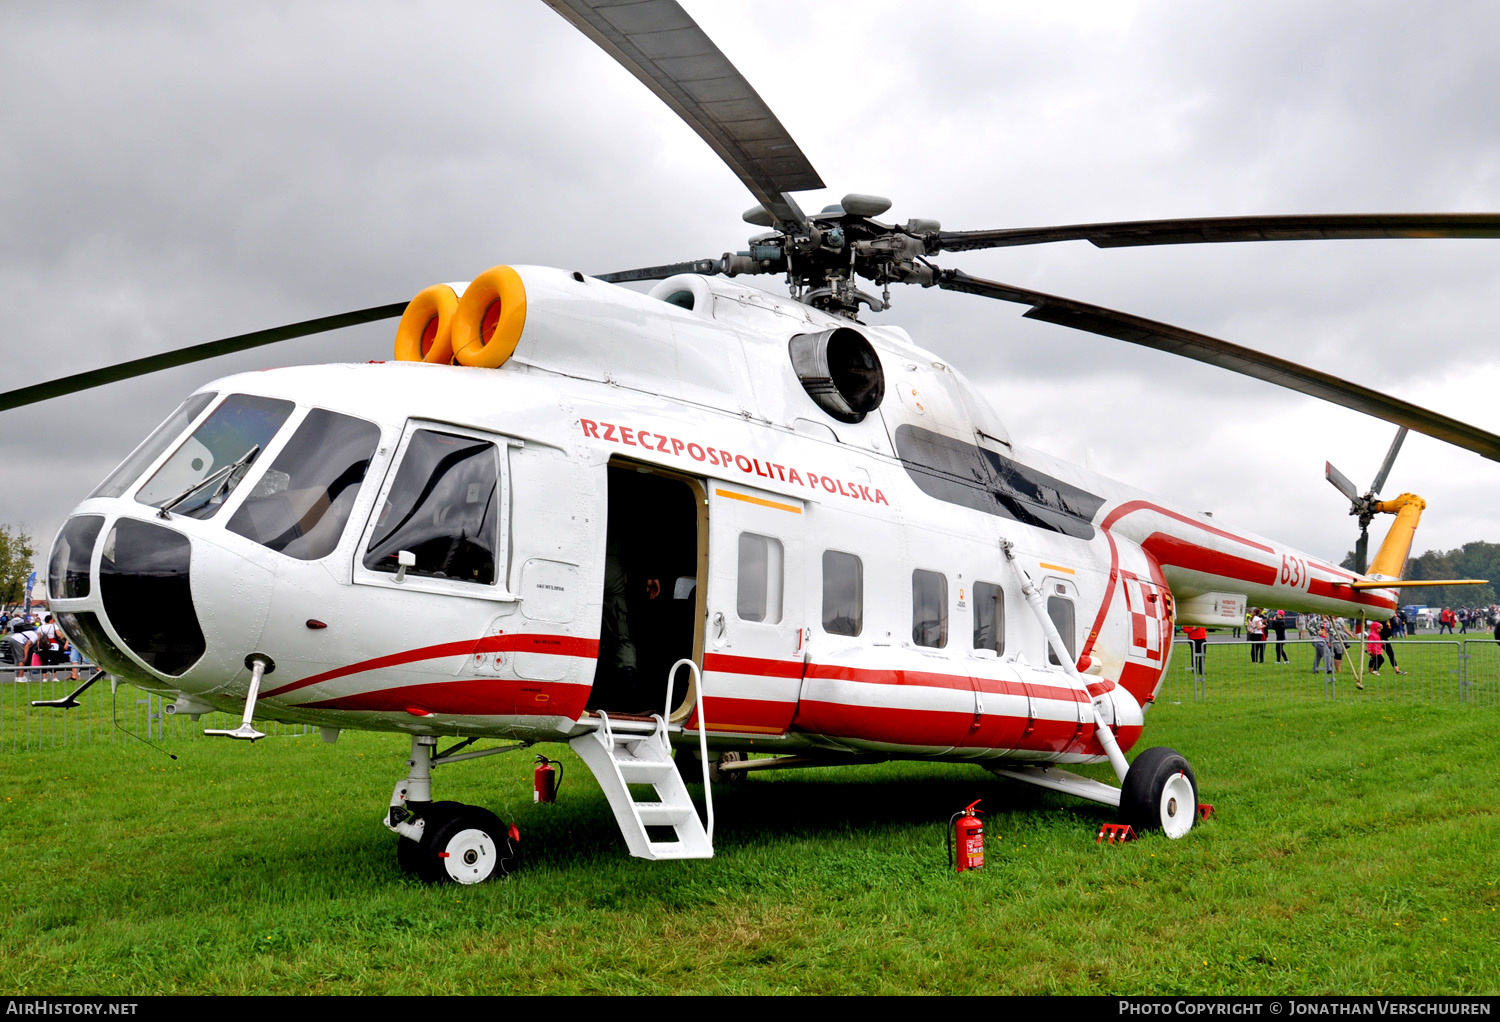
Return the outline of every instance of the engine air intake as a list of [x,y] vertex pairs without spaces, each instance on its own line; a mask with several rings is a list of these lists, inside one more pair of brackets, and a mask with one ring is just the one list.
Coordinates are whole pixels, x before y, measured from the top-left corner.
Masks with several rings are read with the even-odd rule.
[[402,361],[421,361],[440,364],[449,364],[453,361],[452,328],[454,315],[460,300],[451,287],[439,283],[425,289],[414,297],[403,314],[398,326],[395,343],[395,359]]
[[453,323],[452,344],[454,357],[461,365],[499,368],[514,352],[526,323],[526,291],[520,276],[512,267],[502,265],[491,268],[475,278],[459,301]]
[[805,391],[826,413],[841,422],[858,423],[870,412],[879,407],[884,395],[883,370],[877,354],[867,338],[857,330],[846,327],[838,327],[818,333],[794,335],[789,342],[789,352],[793,368]]

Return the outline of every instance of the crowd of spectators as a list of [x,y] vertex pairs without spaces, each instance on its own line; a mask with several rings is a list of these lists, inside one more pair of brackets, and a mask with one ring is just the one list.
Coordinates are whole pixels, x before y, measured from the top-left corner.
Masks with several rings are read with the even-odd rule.
[[35,674],[36,680],[47,681],[62,679],[65,675],[71,680],[78,680],[82,656],[49,612],[28,612],[19,607],[0,611],[0,681],[9,673],[15,682],[28,682]]
[[[1347,650],[1352,650],[1357,657],[1361,641],[1369,658],[1368,673],[1378,675],[1387,664],[1397,674],[1409,673],[1398,666],[1396,649],[1391,640],[1413,636],[1424,619],[1437,626],[1439,634],[1468,634],[1472,631],[1492,630],[1495,641],[1500,643],[1500,604],[1476,608],[1445,608],[1434,614],[1410,615],[1400,608],[1390,620],[1368,623],[1367,630],[1356,633],[1357,623],[1346,623],[1338,618],[1251,607],[1246,611],[1243,622],[1251,663],[1264,664],[1268,633],[1275,633],[1277,665],[1290,662],[1283,646],[1288,628],[1296,628],[1297,638],[1311,637],[1314,653],[1313,672],[1340,673]],[[1194,672],[1201,674],[1204,668],[1204,649],[1208,631],[1202,627],[1182,626],[1182,630],[1192,643]],[[1238,639],[1240,628],[1234,628],[1234,637]]]

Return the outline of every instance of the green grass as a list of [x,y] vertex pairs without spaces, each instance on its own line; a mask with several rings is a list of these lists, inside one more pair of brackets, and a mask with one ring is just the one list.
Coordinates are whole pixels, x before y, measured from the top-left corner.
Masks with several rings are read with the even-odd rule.
[[[166,739],[178,763],[133,741],[0,755],[0,870],[9,911],[0,938],[0,989],[21,994],[276,993],[1308,993],[1496,993],[1500,975],[1500,748],[1493,738],[1500,716],[1485,707],[1344,702],[1157,706],[1146,737],[1186,753],[1216,814],[1180,842],[1156,837],[1113,848],[1093,840],[1110,810],[991,777],[974,765],[908,764],[765,774],[716,789],[716,859],[655,864],[629,858],[596,784],[570,752],[559,804],[533,806],[526,753],[439,768],[437,797],[485,804],[521,827],[525,865],[509,880],[476,888],[426,887],[396,870],[393,838],[377,822],[407,753],[399,736],[347,734],[333,747],[311,738],[270,738],[255,745]],[[987,867],[957,876],[946,871],[943,821],[978,796],[987,812]]]

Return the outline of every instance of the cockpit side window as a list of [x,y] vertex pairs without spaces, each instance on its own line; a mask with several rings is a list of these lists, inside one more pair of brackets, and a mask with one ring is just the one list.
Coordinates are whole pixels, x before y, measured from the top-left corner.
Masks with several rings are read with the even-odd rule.
[[165,451],[168,445],[218,396],[212,392],[194,394],[184,402],[102,482],[90,497],[121,497],[139,477],[146,467]]
[[142,504],[164,508],[167,512],[202,519],[214,516],[295,408],[293,402],[256,395],[232,394],[217,407],[140,488],[135,499]]
[[301,560],[313,560],[329,555],[337,546],[380,438],[380,430],[373,422],[322,409],[311,409],[269,469],[264,473],[229,522],[228,529],[276,551]]
[[363,561],[365,569],[397,573],[401,551],[415,555],[416,563],[406,574],[492,585],[496,582],[499,502],[498,451],[493,443],[466,436],[427,429],[414,430],[377,522]]

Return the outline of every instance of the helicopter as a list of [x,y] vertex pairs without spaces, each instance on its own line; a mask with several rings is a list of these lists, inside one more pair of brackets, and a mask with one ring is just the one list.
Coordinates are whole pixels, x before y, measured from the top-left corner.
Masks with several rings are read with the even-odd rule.
[[[711,854],[711,827],[699,824],[669,750],[676,744],[708,774],[886,758],[972,759],[1015,778],[1121,807],[1136,824],[1185,835],[1198,807],[1192,768],[1172,750],[1151,750],[1126,765],[1165,667],[1174,622],[1226,623],[1248,601],[1336,614],[1389,614],[1411,530],[1395,534],[1364,578],[1024,447],[958,370],[896,328],[874,322],[895,283],[957,291],[1024,305],[1032,318],[1169,348],[1372,413],[1496,458],[1495,436],[1331,376],[1139,317],[966,274],[939,261],[941,253],[1081,238],[1112,245],[1351,237],[1497,236],[1496,215],[1269,217],[1087,225],[1038,231],[946,232],[935,222],[882,223],[886,200],[858,193],[810,214],[791,195],[819,180],[768,111],[735,139],[713,103],[741,110],[758,100],[731,65],[690,79],[643,55],[637,36],[675,35],[687,64],[726,61],[675,3],[553,5],[668,100],[748,185],[757,233],[741,253],[601,274],[506,265],[404,302],[236,338],[30,389],[13,403],[258,342],[400,315],[395,363],[298,368],[231,377],[198,390],[76,509],[53,548],[54,606],[69,633],[112,675],[172,697],[174,712],[244,709],[235,737],[255,740],[252,716],[411,733],[413,751],[385,815],[404,865],[433,880],[484,881],[510,868],[516,835],[485,810],[431,799],[431,767],[549,741],[569,741],[601,779],[633,854],[660,859]],[[1110,762],[1119,789],[1060,769],[1069,762]],[[792,295],[780,299],[736,279],[762,273],[788,278]],[[695,102],[689,83],[729,83],[729,96]],[[616,280],[659,280],[648,295],[612,287]],[[641,639],[630,671],[621,617]],[[635,801],[630,782],[656,785],[656,799]],[[512,745],[464,752],[482,738]],[[462,746],[433,755],[442,736]]]

